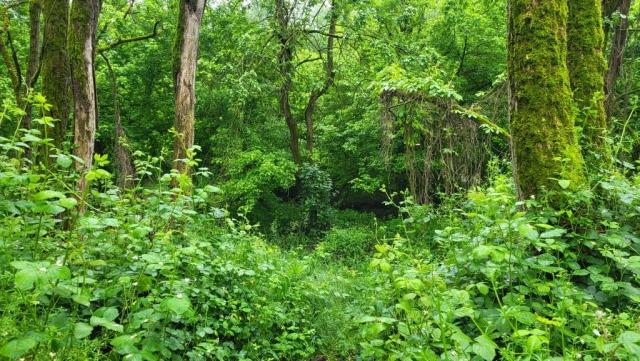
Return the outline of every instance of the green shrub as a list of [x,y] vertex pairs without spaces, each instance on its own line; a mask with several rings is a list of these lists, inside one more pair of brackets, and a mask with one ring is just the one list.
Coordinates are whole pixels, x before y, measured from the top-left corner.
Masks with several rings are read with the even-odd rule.
[[370,229],[362,227],[350,227],[348,228],[333,228],[325,235],[323,240],[318,246],[319,251],[328,253],[337,259],[343,260],[349,263],[356,263],[366,260],[372,253],[376,242],[375,235]]

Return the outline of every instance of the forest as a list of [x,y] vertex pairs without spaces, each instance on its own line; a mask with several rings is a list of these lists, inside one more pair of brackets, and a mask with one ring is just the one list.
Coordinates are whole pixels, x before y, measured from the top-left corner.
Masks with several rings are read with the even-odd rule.
[[0,360],[103,360],[484,361],[640,360],[640,2],[625,0],[0,0]]

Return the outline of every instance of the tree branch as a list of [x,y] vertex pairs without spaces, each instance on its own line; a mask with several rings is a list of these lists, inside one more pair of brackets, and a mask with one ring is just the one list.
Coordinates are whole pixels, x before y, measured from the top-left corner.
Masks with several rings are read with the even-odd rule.
[[119,38],[113,43],[107,45],[98,49],[97,52],[100,53],[111,50],[121,45],[133,42],[141,41],[153,38],[158,35],[158,27],[160,23],[159,21],[156,21],[152,32],[148,34],[140,36],[128,38]]

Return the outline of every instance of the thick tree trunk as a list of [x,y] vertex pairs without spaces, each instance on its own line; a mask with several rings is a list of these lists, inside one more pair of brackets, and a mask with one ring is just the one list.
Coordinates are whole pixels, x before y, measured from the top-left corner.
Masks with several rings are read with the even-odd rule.
[[70,86],[69,63],[67,47],[69,4],[68,0],[48,0],[43,9],[44,15],[44,32],[42,60],[42,92],[51,106],[50,116],[58,120],[54,129],[54,141],[57,146],[61,146],[68,127],[68,123],[70,104]]
[[177,134],[174,145],[174,166],[181,174],[189,174],[190,170],[187,161],[189,149],[193,147],[194,140],[195,107],[196,101],[195,84],[200,25],[205,5],[205,0],[181,0],[176,38],[173,70],[175,98],[175,127]]
[[318,99],[328,92],[329,88],[333,85],[335,76],[334,67],[334,40],[336,32],[337,14],[335,6],[335,0],[331,0],[330,13],[329,31],[327,35],[326,64],[325,63],[326,77],[324,83],[321,89],[312,91],[305,110],[305,118],[307,133],[307,150],[309,159],[311,162],[314,148],[314,128],[313,115]]
[[71,67],[71,81],[74,100],[74,143],[75,147],[74,154],[84,162],[77,162],[76,167],[81,176],[79,187],[80,195],[86,191],[86,180],[84,175],[91,169],[94,152],[94,148],[97,119],[97,106],[94,63],[96,52],[95,48],[97,23],[100,9],[100,4],[98,0],[73,0],[71,10],[68,49]]
[[281,76],[283,77],[279,95],[279,103],[281,112],[282,112],[290,134],[290,148],[294,162],[298,165],[302,165],[302,158],[299,143],[297,124],[291,110],[289,96],[292,86],[293,61],[292,36],[289,32],[289,13],[284,0],[275,0],[276,8],[277,37],[280,43],[280,51],[278,57],[278,64]]
[[118,97],[118,87],[117,78],[107,57],[102,53],[100,53],[106,64],[111,84],[112,97],[113,101],[114,123],[115,132],[114,139],[114,143],[115,165],[117,173],[117,182],[118,186],[124,189],[130,189],[133,185],[133,179],[135,172],[130,156],[129,150],[126,146],[126,135],[121,123],[121,115]]
[[611,48],[608,61],[608,68],[605,79],[606,105],[607,116],[610,117],[613,113],[615,102],[615,97],[614,90],[616,82],[621,72],[624,58],[624,52],[628,38],[629,22],[629,15],[631,4],[631,0],[622,0],[619,8],[620,14],[620,18],[618,23],[614,30]]
[[525,199],[538,194],[544,189],[558,189],[558,179],[569,180],[571,185],[575,186],[583,182],[583,160],[575,133],[572,109],[572,97],[568,73],[566,53],[567,45],[567,17],[568,9],[566,0],[509,0],[509,20],[508,65],[513,167],[516,184],[520,198]]
[[603,165],[610,161],[609,145],[606,141],[607,126],[604,99],[604,76],[606,69],[606,63],[604,57],[604,34],[602,20],[601,0],[569,0],[568,35],[568,65],[571,84],[574,96],[574,100],[579,110],[579,116],[577,121],[583,128],[583,137],[582,147],[588,159],[594,162],[594,165]]

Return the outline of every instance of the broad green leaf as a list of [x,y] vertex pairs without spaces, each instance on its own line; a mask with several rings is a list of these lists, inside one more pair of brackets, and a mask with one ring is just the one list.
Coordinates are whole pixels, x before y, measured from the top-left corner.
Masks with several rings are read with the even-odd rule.
[[69,168],[72,164],[72,160],[69,156],[62,154],[61,154],[57,156],[56,161],[57,165],[63,168]]
[[546,239],[551,238],[556,238],[561,237],[565,232],[566,234],[566,230],[561,228],[557,228],[555,229],[550,230],[543,232],[540,236],[540,238]]
[[59,199],[64,198],[64,194],[58,191],[49,190],[45,190],[39,192],[32,196],[33,200],[38,201],[46,200],[54,198],[58,198]]
[[558,180],[558,183],[562,189],[566,189],[570,186],[571,182],[570,180],[566,180],[562,179],[564,180]]
[[111,340],[110,344],[111,344],[118,353],[123,354],[130,354],[138,351],[135,345],[137,342],[136,334],[132,335],[125,335],[119,336]]
[[172,312],[177,315],[181,315],[190,310],[191,305],[189,299],[182,297],[171,297],[173,298],[166,299],[163,303],[164,307],[168,310]]
[[15,285],[18,289],[23,290],[28,290],[34,287],[34,285],[38,279],[38,271],[31,269],[22,269],[15,274]]
[[90,335],[94,328],[90,325],[82,322],[79,322],[75,324],[74,331],[74,337],[77,339],[81,339],[86,337]]
[[632,331],[624,331],[617,339],[618,342],[623,345],[626,350],[633,355],[640,355],[640,345],[637,344],[640,342],[640,334]]
[[123,332],[123,326],[119,324],[101,317],[92,316],[90,319],[90,324],[93,326],[100,326],[105,328],[116,332],[121,333]]
[[496,346],[494,342],[486,335],[482,335],[475,338],[476,343],[473,344],[472,348],[473,352],[487,361],[490,361],[494,359],[496,354],[495,350]]
[[74,198],[62,198],[58,203],[60,204],[59,205],[67,209],[71,209],[75,207],[77,204],[78,203],[76,199]]
[[0,348],[0,355],[4,356],[11,359],[16,359],[24,355],[37,345],[37,340],[30,336],[24,336],[10,341],[6,344]]
[[72,297],[73,301],[77,303],[88,307],[89,305],[90,307],[90,300],[89,296],[82,294],[77,294]]

